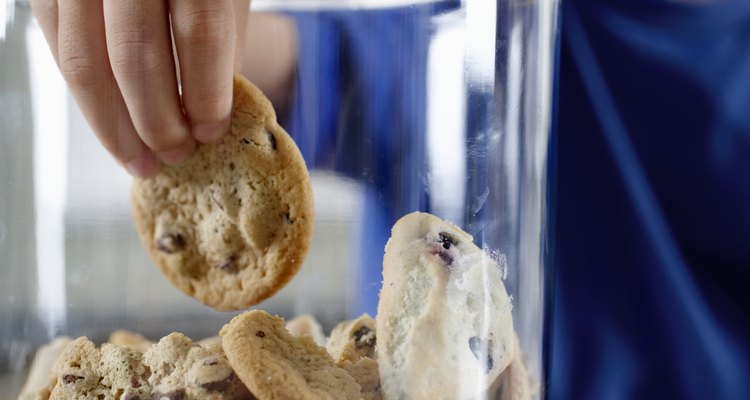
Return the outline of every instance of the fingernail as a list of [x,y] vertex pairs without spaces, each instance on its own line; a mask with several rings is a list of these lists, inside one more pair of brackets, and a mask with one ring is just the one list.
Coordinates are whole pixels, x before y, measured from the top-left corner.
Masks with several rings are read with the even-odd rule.
[[192,126],[192,131],[193,137],[202,142],[211,142],[216,140],[224,134],[228,127],[228,120],[216,123],[196,124]]
[[154,176],[158,171],[160,167],[160,163],[152,153],[147,153],[147,154],[139,158],[130,161],[125,164],[127,171],[132,175],[138,178],[145,179]]
[[177,165],[189,158],[195,148],[196,144],[194,140],[190,139],[185,143],[178,148],[166,151],[160,152],[157,155],[159,159],[163,162],[168,165]]

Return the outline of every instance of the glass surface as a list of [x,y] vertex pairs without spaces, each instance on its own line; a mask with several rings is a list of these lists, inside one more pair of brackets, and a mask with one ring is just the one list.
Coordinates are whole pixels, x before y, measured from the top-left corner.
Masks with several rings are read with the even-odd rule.
[[[374,316],[380,287],[383,250],[393,224],[401,215],[421,209],[453,222],[474,236],[475,243],[503,262],[506,288],[512,297],[514,322],[527,366],[536,385],[535,398],[544,398],[547,255],[547,163],[551,117],[550,113],[557,27],[557,1],[395,1],[252,1],[257,13],[275,13],[293,24],[296,34],[296,63],[293,90],[276,105],[281,123],[296,140],[310,168],[315,199],[315,225],[311,249],[302,269],[289,285],[257,307],[287,317],[308,313],[319,319],[327,333],[336,322],[367,312]],[[175,330],[197,339],[213,335],[235,314],[214,311],[173,288],[150,261],[135,232],[129,206],[130,177],[105,152],[82,117],[56,67],[40,29],[25,2],[0,1],[0,273],[0,399],[15,398],[36,348],[57,336],[87,336],[100,343],[115,329],[130,329],[155,339]]]

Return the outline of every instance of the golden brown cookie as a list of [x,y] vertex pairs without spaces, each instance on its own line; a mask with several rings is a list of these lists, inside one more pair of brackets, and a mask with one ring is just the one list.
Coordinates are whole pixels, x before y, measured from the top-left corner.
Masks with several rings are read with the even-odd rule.
[[116,330],[111,333],[109,337],[108,342],[112,344],[121,345],[143,353],[154,343],[144,336],[138,333],[126,330]]
[[376,333],[375,320],[367,314],[363,314],[358,318],[341,322],[334,327],[326,344],[327,349],[336,362],[347,360],[355,363],[362,357],[375,358]]
[[366,313],[357,318],[341,322],[334,327],[327,342],[326,347],[338,366],[343,368],[352,375],[361,387],[364,399],[371,400],[377,400],[382,398],[381,388],[375,348],[376,344],[376,335],[375,320]]
[[92,342],[85,337],[80,337],[67,345],[60,355],[56,364],[57,382],[50,396],[50,400],[87,399],[117,399],[126,400],[149,399],[151,394],[151,388],[147,379],[149,374],[148,369],[141,363],[142,357],[141,353],[123,346],[108,344],[104,344],[100,349]]
[[216,336],[212,336],[204,338],[196,342],[199,344],[204,347],[211,348],[215,348],[213,347],[218,346],[218,348],[221,348],[221,340],[219,336],[215,335]]
[[32,363],[26,381],[19,394],[18,400],[44,400],[49,399],[51,392],[56,384],[57,380],[56,365],[60,355],[65,348],[72,340],[67,337],[57,337],[48,343],[38,348]]
[[49,399],[144,400],[150,399],[159,400],[254,400],[253,396],[236,376],[223,353],[220,345],[200,346],[181,334],[173,333],[163,338],[143,353],[122,345],[107,343],[98,348],[84,336],[67,345],[56,362],[56,383]]
[[326,338],[323,332],[323,329],[319,322],[310,314],[304,314],[287,321],[286,326],[287,330],[294,336],[302,336],[306,335],[311,337],[316,344],[323,346],[326,344]]
[[143,362],[151,372],[148,382],[154,390],[151,398],[157,399],[244,400],[254,399],[247,389],[237,377],[232,369],[218,344],[202,346],[180,333],[171,333],[149,348],[143,356]]
[[220,310],[241,309],[256,304],[274,294],[292,278],[301,266],[310,244],[313,220],[312,190],[305,162],[292,139],[278,124],[272,106],[258,88],[237,74],[234,80],[231,130],[215,143],[199,145],[194,154],[180,166],[166,166],[154,177],[144,180],[135,179],[132,191],[132,206],[135,223],[140,236],[151,257],[170,281],[182,291],[202,302]]
[[336,399],[348,400],[364,398],[359,384],[346,370],[337,366],[324,347],[316,345],[310,336],[295,337],[286,330],[284,320],[259,310],[254,310],[239,315],[221,329],[222,345],[231,365],[244,384],[260,399],[290,399],[303,400]]
[[361,357],[355,362],[348,360],[337,361],[337,365],[347,371],[355,380],[360,385],[362,394],[361,397],[364,400],[381,400],[383,397],[381,387],[377,360],[367,357]]

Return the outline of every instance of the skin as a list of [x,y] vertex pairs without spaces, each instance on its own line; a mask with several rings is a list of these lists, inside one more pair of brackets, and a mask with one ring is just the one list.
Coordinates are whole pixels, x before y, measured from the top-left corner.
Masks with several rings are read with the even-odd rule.
[[32,10],[40,25],[56,62],[76,102],[102,144],[129,173],[139,178],[148,178],[156,174],[162,164],[177,165],[189,158],[198,142],[208,143],[220,138],[229,126],[233,73],[238,70],[257,84],[273,101],[283,104],[293,83],[296,48],[296,30],[287,18],[270,14],[248,14],[250,0],[101,0],[30,0]]

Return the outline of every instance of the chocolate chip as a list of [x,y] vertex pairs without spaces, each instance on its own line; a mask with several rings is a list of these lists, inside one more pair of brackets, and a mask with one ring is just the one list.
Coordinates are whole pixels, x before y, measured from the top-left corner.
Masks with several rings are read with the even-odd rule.
[[158,391],[152,394],[152,400],[184,400],[184,390],[176,390],[165,393],[159,392]]
[[230,256],[229,258],[215,265],[214,268],[215,268],[227,273],[234,274],[238,272],[237,263],[237,256]]
[[368,347],[374,347],[376,342],[376,336],[372,333],[372,329],[366,326],[362,326],[352,334],[357,348]]
[[141,387],[141,384],[137,378],[133,377],[132,379],[131,377],[131,385],[133,388],[137,388]]
[[81,380],[85,378],[83,377],[70,374],[63,376],[63,382],[66,384],[73,384],[79,380]]
[[439,241],[442,245],[444,249],[450,249],[451,245],[457,245],[458,243],[457,239],[456,239],[451,235],[445,232],[440,232],[439,235]]
[[256,336],[260,338],[264,338],[266,336],[265,332],[261,331],[257,331]]
[[157,248],[161,251],[170,254],[183,250],[187,244],[185,238],[179,233],[170,232],[162,235],[157,239]]
[[469,345],[470,349],[479,362],[486,358],[485,371],[486,373],[490,371],[494,364],[493,358],[490,353],[492,349],[492,339],[486,340],[486,341],[478,337],[474,336],[469,339]]
[[277,141],[275,137],[270,131],[266,130],[267,135],[272,149],[275,150],[277,149]]
[[246,144],[250,144],[250,141],[246,138],[242,138],[241,141],[241,143]]
[[446,265],[450,266],[452,265],[454,260],[453,258],[448,252],[444,251],[439,251],[434,254],[437,254],[440,258]]
[[213,382],[209,382],[200,384],[201,388],[208,392],[224,392],[230,386],[233,376],[232,374],[226,378],[222,380]]

